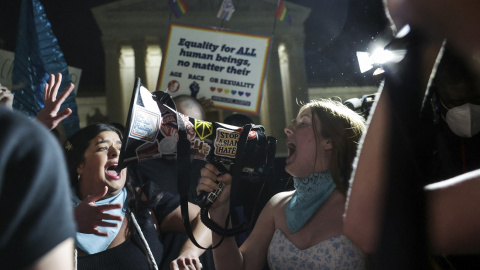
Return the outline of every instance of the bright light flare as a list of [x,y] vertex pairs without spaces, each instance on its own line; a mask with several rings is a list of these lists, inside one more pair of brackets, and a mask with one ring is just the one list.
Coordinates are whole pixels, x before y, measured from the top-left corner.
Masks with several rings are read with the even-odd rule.
[[373,64],[374,64],[371,58],[370,59],[370,54],[366,52],[356,52],[357,57],[359,65],[360,71],[362,73],[363,73],[373,68]]
[[375,66],[380,66],[386,63],[397,63],[401,61],[404,57],[406,53],[406,50],[384,50],[383,48],[379,48],[374,50],[372,54],[365,52],[357,52],[357,57],[361,73],[363,73],[371,69]]
[[378,48],[370,56],[373,62],[377,64],[383,64],[390,61],[393,57],[393,53],[387,50],[386,50],[379,48]]

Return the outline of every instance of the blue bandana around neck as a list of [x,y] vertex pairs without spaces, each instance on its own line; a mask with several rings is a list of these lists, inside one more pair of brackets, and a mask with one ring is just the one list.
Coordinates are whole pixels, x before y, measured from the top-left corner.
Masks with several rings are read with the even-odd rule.
[[291,199],[288,203],[285,210],[287,222],[287,227],[292,234],[300,230],[316,211],[330,196],[336,187],[332,177],[329,171],[319,173],[315,173],[305,178],[299,178],[293,177],[295,191]]
[[[109,236],[100,236],[92,234],[88,234],[77,232],[75,240],[75,245],[84,251],[89,254],[94,254],[106,250],[113,240],[117,235],[121,227],[121,221],[103,220],[104,221],[112,223],[119,223],[117,227],[106,227],[98,226],[97,229],[102,232],[107,232]],[[125,216],[127,206],[126,208],[125,202],[127,197],[127,192],[125,186],[121,192],[112,197],[106,199],[100,200],[95,202],[96,205],[115,204],[121,204],[124,206],[122,208],[109,210],[104,212],[105,213],[122,216],[122,221]],[[71,196],[75,207],[79,205],[81,201],[78,197],[74,191],[72,191]]]

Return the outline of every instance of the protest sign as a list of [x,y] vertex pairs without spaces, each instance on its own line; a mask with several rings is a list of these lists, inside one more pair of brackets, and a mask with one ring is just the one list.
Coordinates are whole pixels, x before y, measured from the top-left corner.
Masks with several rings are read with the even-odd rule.
[[240,32],[219,28],[195,26],[175,23],[170,23],[168,38],[162,62],[157,90],[168,90],[172,96],[184,94],[199,98],[203,97],[213,100],[214,107],[229,110],[254,114],[258,115],[271,44],[272,36]]

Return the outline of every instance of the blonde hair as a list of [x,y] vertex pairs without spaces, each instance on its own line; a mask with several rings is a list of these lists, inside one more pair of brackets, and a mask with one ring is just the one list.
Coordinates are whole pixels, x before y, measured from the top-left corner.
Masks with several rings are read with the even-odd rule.
[[339,190],[345,194],[348,187],[348,180],[352,171],[352,164],[356,154],[359,141],[365,129],[365,122],[364,118],[344,105],[340,102],[329,99],[322,99],[318,100],[313,100],[305,104],[301,107],[300,112],[310,107],[313,119],[314,113],[319,118],[321,125],[321,134],[317,134],[317,128],[312,120],[314,133],[317,142],[320,136],[331,139],[332,145],[332,162],[329,170]]

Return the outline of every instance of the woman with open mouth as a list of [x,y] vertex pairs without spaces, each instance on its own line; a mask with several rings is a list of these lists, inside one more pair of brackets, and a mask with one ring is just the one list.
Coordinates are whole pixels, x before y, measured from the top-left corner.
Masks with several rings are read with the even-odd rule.
[[[70,138],[64,146],[68,164],[72,189],[72,198],[75,207],[74,212],[77,223],[77,232],[75,241],[77,269],[159,269],[162,263],[163,247],[160,237],[160,232],[185,232],[182,220],[178,196],[162,191],[152,183],[141,187],[135,187],[132,180],[127,175],[127,168],[117,171],[119,154],[122,143],[122,134],[114,125],[104,124],[95,124],[82,129]],[[188,239],[178,259],[193,269],[201,269],[201,264],[198,257],[205,251],[196,247]],[[207,229],[198,218],[193,229],[196,238],[202,246],[209,246],[212,241]],[[191,203],[190,208],[190,219],[193,220],[198,216],[199,208]]]
[[[358,144],[365,127],[363,118],[339,102],[330,100],[314,100],[302,106],[294,123],[285,128],[287,139],[288,155],[285,169],[293,178],[295,190],[279,193],[272,197],[263,209],[251,233],[244,243],[238,248],[233,237],[225,238],[220,246],[213,250],[216,269],[262,269],[267,262],[270,269],[365,269],[364,254],[343,235],[343,220],[348,182],[352,169],[352,163],[355,156]],[[210,218],[220,227],[224,225],[229,215],[229,200],[232,177],[230,174],[221,174],[213,164],[207,164],[201,171],[201,179],[196,192],[211,192],[218,188],[217,182],[226,184],[220,196],[209,209]],[[221,236],[212,232],[213,244],[221,241]]]

